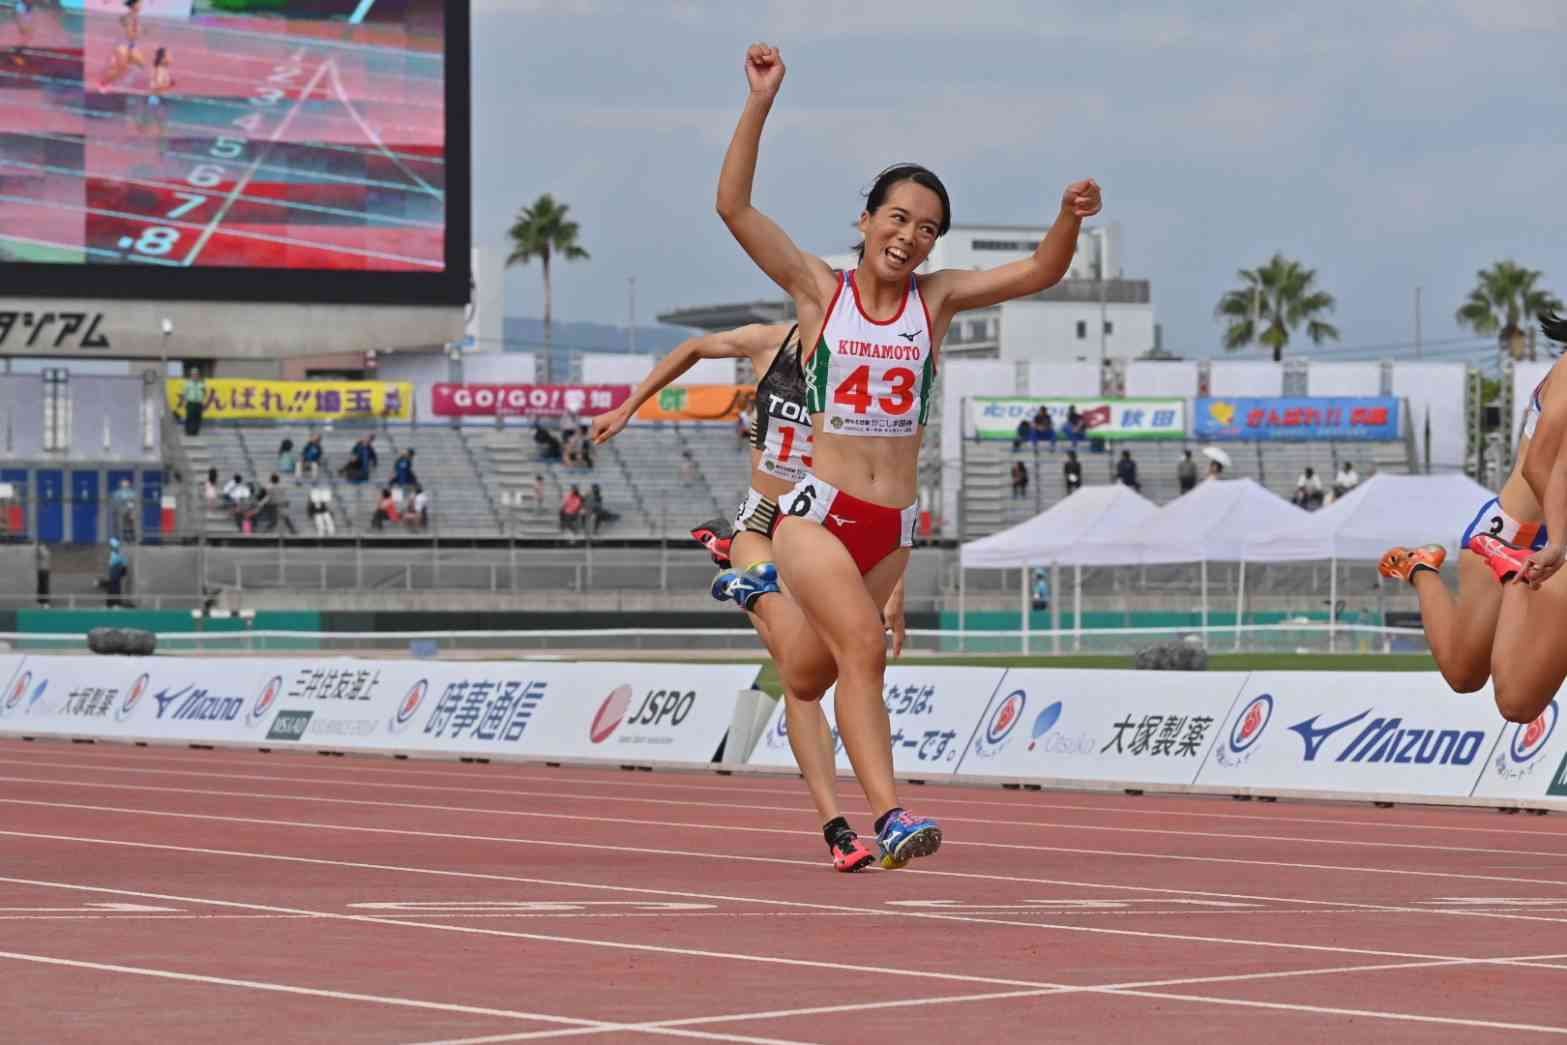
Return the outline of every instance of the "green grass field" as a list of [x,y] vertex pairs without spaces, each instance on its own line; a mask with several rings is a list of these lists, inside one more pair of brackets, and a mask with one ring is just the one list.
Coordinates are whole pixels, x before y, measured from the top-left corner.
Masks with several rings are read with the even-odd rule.
[[[1428,654],[1391,654],[1387,655],[1343,654],[1244,653],[1210,655],[1209,671],[1435,671],[1435,663]],[[989,667],[1128,669],[1134,667],[1132,655],[1073,655],[1051,656],[980,655],[922,657],[901,663],[915,666],[940,665]],[[776,696],[782,693],[774,663],[769,658],[752,661],[764,665],[757,687]]]

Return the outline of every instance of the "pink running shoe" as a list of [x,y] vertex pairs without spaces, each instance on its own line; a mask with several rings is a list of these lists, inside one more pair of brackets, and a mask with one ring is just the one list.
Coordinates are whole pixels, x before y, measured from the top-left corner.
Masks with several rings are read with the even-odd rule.
[[1481,534],[1472,537],[1468,545],[1468,549],[1481,556],[1498,580],[1504,584],[1517,579],[1523,574],[1529,554],[1524,550],[1490,535]]
[[849,832],[840,835],[830,848],[832,854],[834,870],[844,873],[852,873],[860,871],[875,861],[875,855],[855,834]]

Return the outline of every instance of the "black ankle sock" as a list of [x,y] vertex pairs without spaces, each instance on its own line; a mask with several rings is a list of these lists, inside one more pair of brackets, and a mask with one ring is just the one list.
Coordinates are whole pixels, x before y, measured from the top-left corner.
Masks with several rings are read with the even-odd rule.
[[843,834],[853,834],[852,830],[846,818],[839,816],[823,824],[823,835],[828,846],[832,847]]
[[875,824],[875,830],[878,835],[883,831],[887,822],[896,814],[902,811],[902,807],[894,807],[876,819]]

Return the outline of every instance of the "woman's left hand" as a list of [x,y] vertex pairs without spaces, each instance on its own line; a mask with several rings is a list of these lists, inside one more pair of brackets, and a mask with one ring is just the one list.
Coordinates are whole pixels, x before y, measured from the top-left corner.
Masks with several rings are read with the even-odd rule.
[[1102,207],[1101,189],[1092,178],[1070,184],[1063,192],[1062,209],[1071,211],[1076,217],[1083,218],[1098,214]]

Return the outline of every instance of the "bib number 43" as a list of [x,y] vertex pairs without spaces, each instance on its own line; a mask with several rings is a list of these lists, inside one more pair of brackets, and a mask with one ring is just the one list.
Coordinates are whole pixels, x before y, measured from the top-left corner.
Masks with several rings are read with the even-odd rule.
[[917,378],[913,370],[902,367],[890,368],[882,374],[880,380],[889,386],[886,394],[878,396],[871,392],[871,369],[869,365],[860,365],[833,392],[833,401],[847,407],[857,414],[865,414],[874,402],[885,414],[900,415],[909,411],[915,403],[914,390]]

